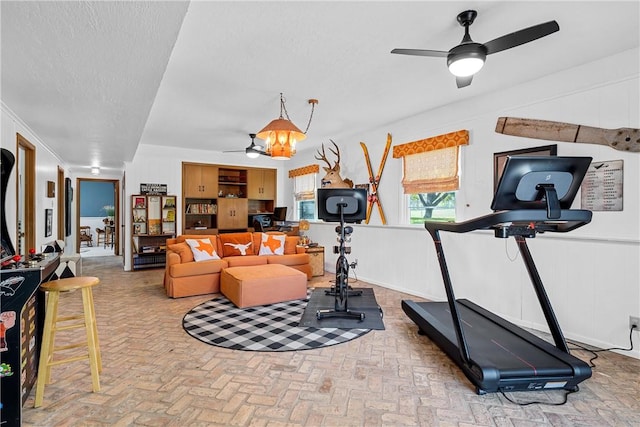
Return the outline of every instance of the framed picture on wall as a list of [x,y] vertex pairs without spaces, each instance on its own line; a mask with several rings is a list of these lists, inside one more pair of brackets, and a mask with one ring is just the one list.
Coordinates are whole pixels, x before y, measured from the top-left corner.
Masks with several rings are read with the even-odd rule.
[[557,147],[556,143],[551,145],[542,146],[523,149],[500,152],[494,154],[494,193],[496,189],[500,178],[502,174],[507,157],[512,156],[557,156]]
[[73,190],[70,178],[65,178],[65,205],[64,214],[65,232],[65,236],[69,237],[72,233],[71,226],[71,213],[73,197]]
[[48,237],[52,235],[53,214],[53,210],[51,209],[45,209],[45,237]]

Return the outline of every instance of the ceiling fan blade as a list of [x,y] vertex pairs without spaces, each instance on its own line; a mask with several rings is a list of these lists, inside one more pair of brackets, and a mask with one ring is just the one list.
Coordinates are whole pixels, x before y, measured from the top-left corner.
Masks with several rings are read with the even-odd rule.
[[465,77],[456,77],[456,83],[458,88],[462,88],[470,85],[472,81],[473,76],[469,76]]
[[487,49],[487,54],[492,54],[530,42],[553,33],[560,30],[558,23],[554,20],[517,31],[492,40],[484,44]]
[[247,153],[251,152],[259,154],[260,155],[269,156],[271,155],[267,153],[261,149],[260,150],[260,146],[250,146],[245,149],[245,153]]
[[256,134],[250,133],[251,142],[249,146],[242,150],[233,150],[223,151],[223,153],[233,153],[235,152],[248,154],[251,153],[256,153],[260,155],[270,156],[270,154],[264,151],[264,147],[255,143]]
[[391,53],[409,55],[419,56],[438,57],[447,57],[448,53],[447,51],[428,50],[420,49],[402,49],[396,48],[391,51]]

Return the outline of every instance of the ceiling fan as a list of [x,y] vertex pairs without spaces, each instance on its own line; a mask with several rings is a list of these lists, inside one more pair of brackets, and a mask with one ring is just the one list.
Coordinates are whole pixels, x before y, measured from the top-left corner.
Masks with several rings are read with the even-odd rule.
[[256,158],[260,155],[270,156],[265,152],[262,146],[255,144],[254,140],[257,134],[250,133],[249,135],[251,139],[251,144],[243,150],[236,150],[222,151],[226,153],[233,152],[245,152],[248,157],[252,158]]
[[530,42],[548,35],[559,30],[559,25],[555,20],[529,27],[494,39],[484,44],[474,42],[469,35],[469,28],[477,16],[477,11],[468,9],[457,16],[457,20],[465,29],[465,34],[460,44],[447,51],[416,49],[393,49],[390,53],[420,56],[437,57],[446,57],[449,71],[456,76],[457,87],[461,88],[470,85],[474,74],[480,70],[484,64],[486,56]]

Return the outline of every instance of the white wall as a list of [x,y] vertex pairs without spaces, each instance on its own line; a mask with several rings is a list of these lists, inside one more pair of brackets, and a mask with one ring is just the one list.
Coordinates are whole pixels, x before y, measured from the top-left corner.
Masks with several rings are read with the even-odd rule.
[[[0,142],[1,146],[16,155],[17,145],[17,133],[21,135],[35,147],[36,153],[35,202],[35,214],[36,250],[39,251],[42,245],[58,239],[58,217],[57,198],[65,196],[58,193],[57,184],[55,198],[46,198],[46,181],[57,182],[58,167],[65,169],[65,163],[51,151],[9,107],[1,103],[1,123]],[[0,207],[5,210],[9,234],[15,249],[17,250],[16,225],[16,170],[17,166],[15,164],[8,181],[5,206]],[[51,236],[45,238],[45,209],[53,209],[53,224]],[[70,239],[68,237],[65,242],[69,243]]]
[[[493,189],[493,153],[548,144],[553,142],[506,136],[494,132],[497,116],[510,116],[543,119],[610,128],[640,127],[639,50],[635,49],[624,53],[499,92],[439,108],[350,139],[336,139],[343,153],[343,174],[357,183],[366,183],[368,178],[359,141],[367,143],[375,170],[382,155],[387,131],[393,135],[394,145],[462,129],[470,130],[470,145],[462,148],[462,189],[457,193],[458,220],[468,219],[489,213]],[[595,161],[623,159],[624,163],[624,210],[620,212],[595,212],[591,224],[565,235],[540,235],[528,243],[566,337],[602,347],[628,347],[628,316],[640,316],[640,153],[621,152],[604,146],[558,142],[558,155],[591,156]],[[445,300],[441,276],[431,238],[422,226],[401,226],[404,198],[400,184],[402,173],[401,160],[388,158],[379,190],[389,226],[382,226],[375,208],[370,225],[355,225],[350,260],[358,259],[357,275],[363,280],[429,299]],[[494,238],[492,233],[481,231],[460,235],[442,233],[443,243],[457,297],[466,297],[519,324],[547,330],[521,258],[511,261],[518,252],[514,241]],[[308,236],[326,247],[325,267],[333,272],[336,257],[331,250],[335,242],[334,224],[311,224]],[[298,153],[291,168],[314,162],[311,153]],[[640,358],[640,351],[636,349],[632,355]],[[292,190],[288,181],[284,192]]]

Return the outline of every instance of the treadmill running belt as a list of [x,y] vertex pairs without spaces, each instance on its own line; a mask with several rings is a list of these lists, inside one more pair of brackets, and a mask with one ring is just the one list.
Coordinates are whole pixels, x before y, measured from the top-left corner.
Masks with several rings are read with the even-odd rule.
[[587,364],[560,350],[550,343],[510,323],[467,300],[462,299],[457,301],[471,362],[470,366],[463,362],[458,346],[450,310],[447,302],[424,302],[402,301],[402,307],[406,314],[418,325],[420,329],[448,354],[463,370],[467,376],[478,388],[480,392],[490,392],[500,390],[527,390],[545,388],[572,388],[576,374],[580,379],[575,384],[591,376],[591,371]]

